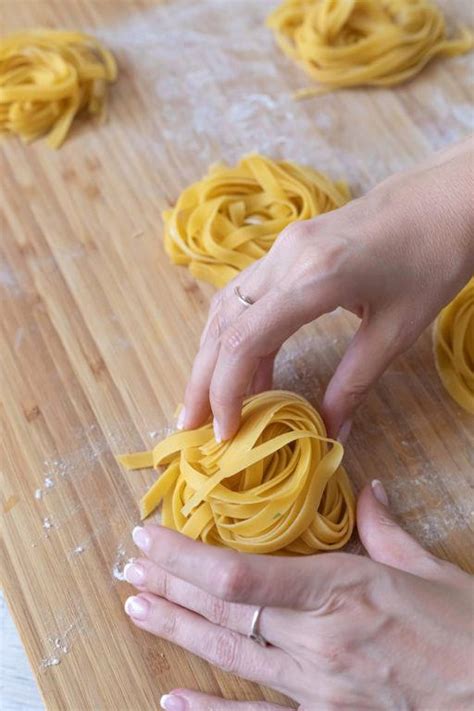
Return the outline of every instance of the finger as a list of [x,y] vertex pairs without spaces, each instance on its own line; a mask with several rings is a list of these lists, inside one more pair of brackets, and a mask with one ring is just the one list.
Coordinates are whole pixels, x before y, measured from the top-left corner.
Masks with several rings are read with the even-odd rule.
[[330,436],[337,437],[341,431],[347,435],[348,426],[356,409],[361,403],[371,388],[396,356],[404,349],[400,336],[400,331],[386,315],[381,313],[369,321],[362,323],[337,368],[327,388],[322,405],[322,413]]
[[222,439],[228,439],[234,435],[239,427],[242,404],[250,383],[262,361],[280,348],[284,341],[305,323],[318,317],[332,308],[329,301],[321,294],[310,304],[307,300],[299,298],[295,290],[287,290],[280,288],[274,288],[249,308],[222,334],[221,343],[210,386],[210,400],[215,423]]
[[158,636],[173,642],[224,670],[257,682],[274,686],[284,684],[289,672],[293,671],[293,662],[285,653],[275,647],[262,647],[251,640],[237,633],[212,623],[197,614],[149,593],[142,593],[126,600],[125,610],[136,626]]
[[299,609],[312,609],[322,601],[343,573],[348,583],[365,573],[365,560],[343,553],[297,558],[242,554],[232,550],[204,544],[193,540],[175,531],[159,526],[148,525],[144,527],[136,527],[133,532],[134,542],[151,560],[166,571],[222,599],[233,602]]
[[[169,573],[149,560],[142,558],[125,565],[124,576],[127,581],[143,592],[148,592],[163,598],[182,607],[195,612],[215,624],[247,636],[250,632],[256,607],[251,605],[229,602],[215,596]],[[265,607],[259,618],[259,631],[268,642],[282,648],[286,648],[289,636],[287,630],[299,626],[299,620],[292,611],[288,610]]]
[[259,281],[258,268],[259,263],[255,263],[214,297],[212,301],[209,316],[201,338],[200,348],[195,358],[190,379],[186,388],[184,405],[184,409],[180,415],[179,428],[192,429],[205,423],[211,412],[209,395],[210,385],[219,350],[222,333],[245,311],[246,307],[239,300],[233,290],[236,284],[243,284],[247,295],[257,298],[264,293],[265,285]]
[[255,373],[249,390],[249,394],[255,394],[269,390],[272,388],[273,380],[273,375],[275,359],[277,354],[277,351],[262,359],[259,364]]
[[[212,298],[207,321],[202,333],[200,343],[202,344],[208,335],[211,322],[217,312],[229,304],[238,305],[239,302],[235,294],[235,287],[249,289],[249,292],[245,291],[245,294],[254,300],[257,298],[257,293],[251,294],[252,290],[255,290],[255,280],[251,278],[262,265],[263,259],[262,259],[247,267],[244,271],[240,273],[225,286],[216,293]],[[246,307],[240,304],[239,313]]]
[[447,571],[451,567],[448,563],[437,558],[427,551],[405,531],[397,523],[390,512],[388,498],[382,483],[378,480],[373,480],[371,485],[367,485],[359,496],[357,510],[358,531],[362,542],[370,556],[373,560],[428,579],[439,579],[441,574]]
[[[184,400],[184,407],[181,412],[178,422],[178,429],[193,429],[202,425],[207,421],[211,413],[209,394],[210,383],[217,358],[219,350],[219,342],[218,337],[212,339],[208,338],[204,341],[197,354],[194,360],[190,379],[186,388]],[[218,322],[214,322],[212,327],[219,328]]]
[[273,704],[263,701],[231,701],[190,690],[184,689],[176,689],[171,692],[163,696],[160,701],[161,708],[167,711],[290,711],[291,708]]

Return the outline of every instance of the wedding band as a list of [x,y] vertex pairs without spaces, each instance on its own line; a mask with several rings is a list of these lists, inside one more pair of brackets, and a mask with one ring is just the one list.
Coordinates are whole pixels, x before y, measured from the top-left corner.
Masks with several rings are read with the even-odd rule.
[[234,293],[242,304],[247,307],[253,305],[255,302],[250,298],[242,295],[238,286],[234,286]]
[[264,647],[267,646],[267,642],[258,630],[260,617],[263,609],[263,607],[258,607],[255,611],[252,618],[251,627],[248,637],[253,641]]

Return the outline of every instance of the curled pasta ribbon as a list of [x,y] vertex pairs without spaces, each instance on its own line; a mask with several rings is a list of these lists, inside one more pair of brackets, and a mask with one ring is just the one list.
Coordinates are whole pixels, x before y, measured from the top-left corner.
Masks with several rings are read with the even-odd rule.
[[296,99],[321,94],[333,89],[362,85],[388,86],[400,83],[415,75],[436,55],[455,55],[469,51],[473,46],[473,32],[462,27],[457,38],[447,39],[443,13],[427,0],[285,0],[268,18],[267,24],[274,32],[280,48],[291,58],[299,62],[303,67],[321,86],[298,90]]
[[49,147],[58,148],[63,143],[77,114],[83,110],[104,120],[105,116],[106,83],[116,80],[117,68],[113,55],[92,37],[78,32],[46,30],[39,29],[16,33],[0,40],[0,134],[17,134],[25,143],[47,133]]
[[474,415],[474,276],[464,288],[440,313],[435,323],[434,336],[435,357],[437,369],[444,386],[453,399],[462,407]]
[[354,498],[349,480],[341,464],[344,449],[339,442],[327,438],[324,424],[320,416],[306,400],[290,392],[271,391],[248,398],[243,407],[241,427],[232,440],[219,444],[215,441],[211,423],[192,431],[176,432],[156,446],[153,451],[121,456],[119,460],[128,470],[166,465],[165,470],[141,501],[141,514],[144,519],[163,501],[162,524],[195,539],[245,552],[307,554],[340,548],[349,540],[354,526]]
[[311,218],[339,207],[350,199],[350,193],[345,183],[332,181],[321,173],[286,161],[274,161],[256,153],[244,157],[235,168],[220,164],[213,166],[202,180],[193,184],[183,191],[174,208],[163,212],[165,228],[164,238],[165,248],[173,263],[187,265],[194,276],[220,288],[244,269],[267,253],[280,232],[292,222]]

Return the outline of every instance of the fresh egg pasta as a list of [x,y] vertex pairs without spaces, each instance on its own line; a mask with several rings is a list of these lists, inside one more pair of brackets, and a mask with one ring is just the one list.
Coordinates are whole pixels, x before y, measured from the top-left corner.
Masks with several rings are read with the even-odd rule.
[[258,154],[245,156],[235,167],[219,164],[211,167],[207,175],[184,190],[174,207],[163,213],[165,229],[164,236],[165,249],[173,263],[186,265],[195,278],[210,282],[219,289],[240,272],[269,251],[279,233],[293,221],[309,219],[342,206],[352,197],[345,182],[336,182],[308,167],[304,167],[288,161],[275,161]]
[[24,142],[30,142],[46,133],[49,147],[59,148],[64,141],[76,116],[83,112],[105,119],[106,93],[107,83],[114,81],[118,75],[114,56],[91,36],[78,32],[40,29],[25,31],[10,35],[0,40],[0,134],[11,134],[19,136]]
[[474,276],[455,298],[440,313],[435,323],[434,334],[434,342],[436,365],[443,385],[454,400],[467,411],[474,414]]
[[162,502],[162,524],[195,539],[245,552],[266,553],[311,554],[319,551],[339,549],[349,540],[354,526],[355,502],[350,482],[342,465],[343,448],[340,443],[328,438],[322,418],[304,398],[286,391],[270,391],[248,398],[244,404],[240,429],[232,440],[218,444],[215,440],[211,422],[195,430],[176,432],[157,445],[152,451],[120,456],[119,461],[128,469],[167,467],[141,501],[141,514],[144,519]]
[[428,0],[285,0],[268,18],[267,24],[273,30],[277,42],[286,55],[295,60],[318,82],[318,86],[297,91],[297,98],[319,94],[336,89],[361,85],[389,86],[401,83],[418,73],[434,57],[439,55],[452,56],[469,51],[473,46],[473,32],[463,27],[453,39],[447,39],[445,22],[442,12]]

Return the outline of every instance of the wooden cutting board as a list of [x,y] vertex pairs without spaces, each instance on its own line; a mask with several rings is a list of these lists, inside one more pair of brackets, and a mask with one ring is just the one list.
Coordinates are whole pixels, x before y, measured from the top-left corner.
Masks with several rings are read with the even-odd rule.
[[[278,695],[219,672],[197,658],[132,627],[121,608],[132,588],[120,580],[126,559],[135,553],[129,534],[138,517],[137,502],[153,478],[153,473],[125,473],[115,462],[116,453],[150,447],[169,431],[189,373],[213,289],[194,281],[185,270],[170,266],[162,247],[161,210],[174,202],[184,186],[200,177],[214,160],[232,161],[253,150],[310,164],[336,178],[346,177],[357,196],[394,171],[410,165],[472,130],[472,56],[436,62],[408,85],[393,90],[347,91],[296,104],[291,93],[308,82],[304,74],[279,53],[262,21],[276,0],[173,0],[163,3],[135,0],[2,0],[0,7],[3,31],[31,26],[68,27],[95,32],[116,53],[121,78],[112,91],[109,122],[101,127],[81,122],[58,153],[40,141],[26,148],[14,139],[2,144],[1,307],[1,392],[2,454],[0,486],[2,584],[48,709],[146,711],[158,708],[160,695],[179,685],[239,699],[279,699]],[[428,331],[408,353],[392,365],[357,416],[345,463],[357,490],[375,475],[385,482],[400,522],[434,553],[473,571],[472,522],[473,420],[451,401],[440,385],[433,363],[431,337]],[[317,403],[355,328],[354,319],[339,311],[304,329],[288,343],[277,362],[277,385],[298,391]],[[452,22],[469,21],[471,2],[442,2]]]

